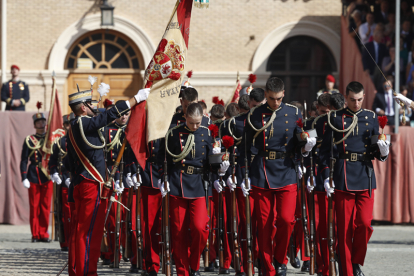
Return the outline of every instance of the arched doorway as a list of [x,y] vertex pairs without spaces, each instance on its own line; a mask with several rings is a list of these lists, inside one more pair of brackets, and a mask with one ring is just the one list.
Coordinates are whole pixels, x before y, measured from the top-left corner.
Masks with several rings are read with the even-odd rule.
[[301,35],[292,37],[287,39],[281,43],[274,49],[267,62],[266,71],[271,72],[271,76],[276,76],[282,79],[285,84],[285,102],[296,100],[302,103],[305,99],[309,105],[316,99],[316,92],[324,87],[325,79],[326,75],[337,71],[337,66],[333,55],[327,46],[318,39],[308,36]]
[[[97,77],[97,83],[94,85],[95,91],[100,83],[104,82],[110,85],[110,92],[106,98],[116,101],[130,98],[134,95],[142,85],[142,78],[140,73],[144,68],[144,61],[140,51],[136,45],[127,37],[118,31],[102,29],[86,33],[75,41],[69,50],[65,60],[65,68],[70,72],[67,83],[68,89],[68,94],[77,92],[77,83],[82,91],[90,88],[87,76],[92,75]],[[96,93],[93,98],[97,99],[100,96]]]

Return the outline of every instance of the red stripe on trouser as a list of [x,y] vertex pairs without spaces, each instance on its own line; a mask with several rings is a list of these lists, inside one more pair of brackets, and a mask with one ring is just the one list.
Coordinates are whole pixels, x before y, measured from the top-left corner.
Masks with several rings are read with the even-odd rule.
[[328,200],[325,192],[315,192],[315,218],[316,240],[316,253],[317,273],[321,273],[325,276],[325,275],[329,275],[329,254],[327,237],[328,225],[328,209],[327,211],[328,204]]
[[159,189],[148,187],[142,187],[142,199],[144,208],[142,213],[143,215],[143,219],[145,222],[145,228],[141,230],[144,232],[145,240],[145,249],[144,247],[145,266],[148,272],[153,271],[158,272],[160,268],[160,258],[159,256],[161,236],[156,234],[161,233],[161,226],[160,221],[161,213],[162,197]]
[[337,236],[338,250],[340,257],[343,276],[353,275],[352,263],[364,265],[368,242],[373,232],[371,224],[373,217],[374,191],[372,191],[372,196],[370,199],[368,191],[354,192],[355,193],[344,192],[336,190],[335,193],[335,205],[337,225]]
[[53,192],[53,181],[49,181],[43,184],[30,183],[30,187],[28,190],[29,195],[30,213],[30,225],[32,234],[32,238],[39,239],[49,238],[48,230],[50,213],[51,203]]
[[[176,267],[177,275],[184,276],[189,276],[189,268],[195,270],[199,270],[200,264],[200,258],[206,244],[208,236],[208,219],[205,198],[189,199],[178,197],[170,196],[170,218],[171,232],[173,252]],[[188,243],[190,243],[190,248],[191,254],[188,254]],[[189,234],[191,235],[191,239],[189,238]],[[190,234],[188,230],[190,227]]]
[[71,216],[70,223],[69,240],[69,244],[68,265],[68,272],[70,276],[76,276],[75,263],[75,255],[76,253],[75,248],[76,236],[77,218],[77,214],[74,202],[70,202],[69,204],[70,206],[70,210]]
[[262,265],[263,274],[267,276],[275,276],[275,269],[273,266],[273,257],[280,263],[285,262],[289,240],[294,225],[297,190],[296,183],[277,190],[263,189],[253,187],[252,192],[254,198],[255,210],[255,215],[257,222],[257,228],[263,230],[258,237],[258,241],[261,254],[260,257]]
[[76,272],[77,276],[92,275],[97,275],[97,264],[100,254],[100,247],[104,229],[105,212],[107,205],[107,200],[101,200],[99,197],[99,184],[95,181],[87,180],[85,179],[75,187],[73,196],[74,198],[77,212],[77,221],[75,244]]
[[62,203],[62,216],[61,218],[63,222],[64,232],[65,238],[65,242],[61,243],[60,244],[61,248],[64,247],[68,247],[69,245],[69,240],[70,224],[70,220],[71,216],[70,212],[70,208],[68,200],[68,188],[62,186],[61,190],[62,194],[61,193]]
[[[116,216],[117,208],[122,208],[118,203],[114,202],[113,202],[109,211],[110,212],[106,223],[105,228],[107,232],[108,246],[108,252],[103,253],[105,259],[112,261],[110,262],[114,262],[115,240],[115,232]],[[119,196],[115,193],[115,199],[118,200]],[[119,252],[119,258],[121,258],[121,252]],[[119,244],[121,243],[119,239]]]
[[[301,190],[298,190],[298,194],[296,206],[295,217],[296,218],[294,227],[295,233],[296,243],[295,241],[296,247],[296,256],[298,253],[300,249],[301,255],[301,259],[302,261],[306,261],[310,260],[310,257],[306,257],[305,254],[305,249],[304,251],[305,245],[303,228],[302,221],[302,211],[301,194]],[[308,206],[306,201],[307,210],[308,224],[308,234],[309,232],[309,226],[310,222],[309,219]],[[287,257],[286,257],[284,262],[288,262]],[[307,193],[306,196],[308,195]]]

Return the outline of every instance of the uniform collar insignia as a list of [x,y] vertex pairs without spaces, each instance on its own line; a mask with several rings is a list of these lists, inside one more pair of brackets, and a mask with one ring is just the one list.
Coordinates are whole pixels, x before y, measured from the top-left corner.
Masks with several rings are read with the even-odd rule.
[[356,115],[363,111],[364,109],[361,108],[361,109],[356,112],[354,112],[348,108],[346,109],[347,111],[348,112],[352,114],[355,114]]

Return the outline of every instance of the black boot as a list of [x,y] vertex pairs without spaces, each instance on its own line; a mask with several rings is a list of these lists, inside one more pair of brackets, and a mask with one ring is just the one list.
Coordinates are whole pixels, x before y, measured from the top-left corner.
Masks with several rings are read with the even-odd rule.
[[129,270],[130,273],[139,273],[139,269],[138,269],[136,264],[131,264],[131,266]]
[[353,270],[353,272],[354,276],[364,276],[364,275],[361,269],[359,264],[352,264]]
[[230,274],[229,269],[221,268],[219,270],[219,274]]
[[217,268],[221,267],[220,266],[219,261],[219,259],[215,259],[214,263],[214,267]]
[[215,262],[210,262],[209,266],[204,268],[204,272],[213,272],[215,271],[215,267],[213,266],[215,266]]
[[309,272],[310,268],[310,261],[304,261],[302,265],[301,272]]
[[103,265],[110,265],[111,263],[112,262],[108,259],[105,259],[104,257],[102,264]]
[[287,268],[285,264],[281,264],[279,263],[275,260],[274,259],[274,264],[276,271],[276,276],[286,276],[287,270]]
[[62,246],[61,251],[66,252],[68,252],[68,247],[63,247]]
[[190,268],[190,276],[200,276],[200,274],[199,270],[195,271]]
[[294,268],[299,269],[301,266],[300,261],[298,257],[295,257],[295,259],[292,259],[291,258],[290,263]]

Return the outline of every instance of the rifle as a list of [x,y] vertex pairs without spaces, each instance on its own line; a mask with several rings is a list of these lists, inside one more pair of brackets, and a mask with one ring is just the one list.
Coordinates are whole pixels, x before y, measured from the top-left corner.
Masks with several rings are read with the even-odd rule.
[[128,190],[127,208],[131,211],[126,211],[125,230],[125,235],[126,239],[125,242],[124,257],[127,258],[131,258],[132,252],[131,246],[132,242],[132,230],[133,232],[132,225],[132,210],[133,198],[134,194],[131,186]]
[[[241,273],[240,260],[240,252],[238,240],[238,236],[237,229],[238,225],[237,218],[237,211],[236,194],[236,190],[233,190],[233,192],[231,192],[231,206],[232,210],[231,215],[231,231],[233,239],[233,251],[234,249],[233,258],[233,263],[236,274],[237,275]],[[236,148],[235,146],[233,150],[232,161],[232,178],[234,184],[236,182],[235,169],[236,171],[235,152]]]
[[[305,174],[302,175],[301,184],[301,210],[302,224],[304,236],[305,255],[306,257],[310,257],[310,248],[309,241],[308,222],[307,215],[306,194],[307,192]],[[304,158],[302,155],[301,160],[301,167],[304,168]]]
[[[57,208],[58,228],[58,234],[60,244],[65,242],[64,227],[64,223],[62,219],[62,187],[60,186],[64,184],[62,182],[61,185],[60,185],[56,186],[56,190]],[[63,155],[61,151],[59,151],[58,158],[58,173],[61,180],[63,181],[62,173],[62,169],[63,163],[62,164]],[[60,141],[61,140],[57,141],[60,142]]]
[[[121,230],[120,232],[121,216],[121,205],[119,204],[116,209],[116,215],[115,222],[116,220],[115,228],[115,232],[114,261],[114,268],[119,268],[119,264],[120,260],[119,258],[120,246],[120,238]],[[120,168],[120,177],[119,184],[120,188],[123,188],[123,170],[124,164],[123,157],[121,157]],[[119,201],[121,201],[122,195],[122,193],[119,193],[118,198]]]
[[[107,231],[105,226],[109,213],[112,203],[112,201],[110,201],[108,205],[105,221],[104,228],[104,234],[102,238],[101,245],[101,252],[107,252],[109,251],[109,247]],[[107,154],[108,152],[106,142],[105,145],[104,149],[105,169],[105,181],[107,181],[109,177],[108,175],[107,158]],[[105,131],[105,141],[109,140],[108,139],[108,133],[109,132]]]
[[[203,262],[204,260],[204,266],[205,268],[209,267],[209,250],[211,234],[211,228],[209,227],[209,233],[206,245],[204,251]],[[204,180],[205,197],[206,201],[206,206],[208,215],[210,218],[210,207],[208,193],[209,186],[209,182],[206,180]],[[211,225],[211,217],[209,220],[209,225],[210,227]]]
[[[136,188],[135,194],[136,200],[136,247],[137,253],[136,251],[137,259],[137,268],[141,269],[142,271],[143,267],[143,251],[142,240],[141,219],[141,186],[139,186],[137,190]],[[137,174],[139,178],[140,169],[139,164],[137,167]]]
[[55,183],[53,183],[53,201],[51,213],[53,214],[52,219],[52,231],[51,236],[52,240],[57,241],[58,241],[58,236],[57,232],[55,235],[55,229],[59,228],[58,227],[57,224],[58,220],[56,217],[57,215],[56,200],[56,188],[57,184]]
[[[245,201],[246,224],[246,235],[247,251],[247,255],[248,271],[246,272],[247,276],[252,276],[253,274],[253,249],[252,242],[251,223],[250,204],[250,200],[249,196],[246,196]],[[245,187],[246,189],[248,184],[247,184],[249,180],[248,173],[248,161],[246,147],[246,142],[245,144],[245,156],[244,160],[245,166]]]
[[[328,197],[328,236],[329,258],[329,276],[336,276],[335,261],[335,254],[334,247],[335,243],[334,238],[334,227],[333,200],[332,195]],[[333,180],[334,166],[336,161],[333,155],[333,148],[334,134],[332,129],[331,153],[330,162],[330,168],[329,185],[331,189],[333,186]]]
[[172,271],[170,245],[169,219],[169,201],[168,184],[167,165],[167,161],[165,158],[164,163],[164,188],[167,193],[164,197],[162,204],[163,204],[162,209],[162,243],[161,241],[162,247],[162,273],[168,276],[172,276]]
[[[315,211],[314,192],[313,189],[309,195],[309,210],[310,232],[310,242],[309,240],[310,248],[310,268],[309,273],[310,275],[314,275],[315,271],[315,260],[316,256],[315,251]],[[313,188],[314,182],[314,178],[313,180],[314,175],[313,168],[313,159],[312,150],[310,153],[310,183]]]
[[[218,249],[217,251],[219,255],[219,266],[220,268],[224,268],[224,250],[223,246],[224,240],[224,220],[223,215],[224,217],[223,210],[223,195],[224,189],[222,192],[218,193],[218,200],[217,213],[218,227],[217,229],[218,233],[217,238],[218,240],[217,245]],[[219,178],[219,184],[224,187],[223,182],[223,178],[221,175]]]

